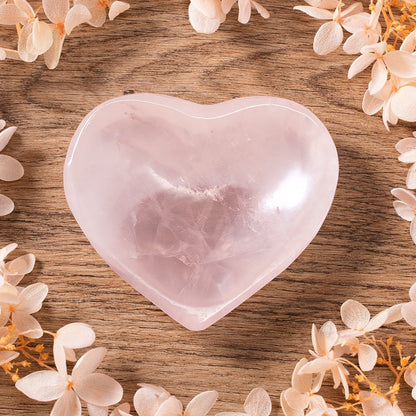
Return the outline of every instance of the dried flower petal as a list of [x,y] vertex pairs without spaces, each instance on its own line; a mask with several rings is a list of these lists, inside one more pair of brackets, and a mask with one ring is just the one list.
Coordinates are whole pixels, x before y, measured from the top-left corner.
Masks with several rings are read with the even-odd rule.
[[351,329],[360,330],[366,327],[370,320],[370,313],[366,307],[360,303],[356,301],[352,300],[348,300],[342,304],[341,309],[341,318],[345,325]]
[[292,408],[288,403],[285,395],[284,392],[283,392],[280,398],[280,403],[285,416],[304,416],[305,414],[303,410],[300,410]]
[[95,371],[101,363],[107,353],[106,349],[102,347],[98,347],[90,350],[83,355],[78,361],[74,367],[72,373],[74,380],[84,378]]
[[23,311],[17,311],[12,314],[12,318],[13,322],[16,326],[18,333],[25,336],[29,338],[37,339],[43,337],[43,331],[38,321],[28,313]]
[[53,43],[51,47],[44,55],[44,59],[48,69],[55,69],[59,62],[65,37],[66,36],[61,34],[58,28],[53,28],[52,31],[53,39]]
[[21,59],[26,62],[32,62],[37,59],[38,55],[33,53],[32,49],[33,45],[30,39],[32,32],[32,24],[26,24],[21,30],[19,35],[18,46],[18,52]]
[[396,402],[393,406],[384,396],[379,396],[373,393],[365,391],[360,392],[360,396],[362,400],[362,405],[365,416],[404,416],[399,408]]
[[14,50],[6,48],[1,48],[0,55],[0,60],[2,60],[6,58],[9,59],[17,60],[21,60],[20,56],[17,50]]
[[97,27],[101,27],[105,22],[106,18],[106,14],[105,3],[104,4],[98,0],[74,0],[74,5],[80,4],[86,6],[89,10],[91,14],[92,18],[87,22],[92,26]]
[[405,203],[401,201],[395,201],[394,200],[393,205],[398,215],[402,218],[408,221],[412,221],[414,219],[415,215],[413,210]]
[[395,50],[387,53],[384,57],[384,61],[386,65],[390,72],[399,77],[404,78],[412,78],[416,77],[416,56],[412,55],[410,52],[406,52],[401,50]]
[[170,396],[167,400],[162,403],[156,413],[155,416],[164,416],[181,415],[183,410],[183,408],[182,404],[176,397],[172,396]]
[[23,311],[29,314],[37,313],[42,307],[42,303],[46,297],[48,292],[48,286],[42,283],[36,283],[26,287],[20,292],[19,297],[19,311]]
[[403,317],[401,312],[402,304],[397,304],[387,309],[387,318],[385,324],[386,325],[396,322],[402,319]]
[[130,416],[130,407],[129,403],[124,403],[120,405],[112,412],[110,416]]
[[243,24],[247,24],[250,19],[251,15],[251,4],[250,0],[238,0],[239,10],[238,21]]
[[[0,132],[0,151],[1,151],[6,147],[13,135],[17,129],[16,127],[12,126]],[[0,130],[4,128],[4,126],[0,128]]]
[[45,370],[32,373],[19,380],[16,384],[17,389],[30,398],[39,401],[50,401],[58,399],[65,391],[67,387],[67,380],[59,375],[56,371],[48,370]]
[[319,55],[325,55],[331,53],[341,45],[343,38],[343,31],[341,26],[335,21],[331,21],[321,26],[315,36],[313,46],[314,51]]
[[402,313],[403,317],[408,324],[414,327],[416,327],[416,302],[412,301],[402,305]]
[[416,385],[416,372],[414,369],[408,368],[405,373],[404,375],[404,379],[407,384],[411,387],[415,387]]
[[244,409],[248,415],[253,416],[269,416],[271,412],[272,408],[272,404],[269,396],[267,392],[262,388],[255,388],[248,395],[244,404]]
[[81,412],[82,410],[80,401],[78,397],[74,391],[70,389],[68,389],[55,403],[51,412],[51,416],[62,416],[66,415],[77,416],[81,416]]
[[416,30],[415,30],[409,34],[405,39],[402,44],[400,48],[400,50],[412,53],[415,50],[416,46]]
[[23,176],[24,172],[23,166],[14,158],[7,155],[0,155],[0,179],[6,181],[14,181],[19,179]]
[[18,291],[15,287],[7,282],[3,282],[2,286],[0,288],[0,303],[4,304],[0,314],[0,326],[5,326],[8,321],[10,316],[10,312],[7,307],[7,304],[12,305],[17,304]]
[[305,2],[314,7],[316,7],[324,9],[335,9],[338,5],[339,4],[338,0],[305,0]]
[[0,25],[15,25],[19,23],[23,23],[27,19],[27,15],[19,8],[14,4],[4,4],[0,6]]
[[184,416],[206,416],[212,407],[215,403],[218,397],[218,393],[215,391],[206,391],[199,394],[192,399],[187,406],[184,412]]
[[257,1],[251,0],[252,5],[256,10],[262,18],[267,19],[270,17],[270,14],[266,8],[265,8],[260,4]]
[[76,4],[71,8],[66,16],[65,21],[65,30],[68,35],[70,35],[73,29],[81,24],[86,23],[91,20],[92,16],[88,8],[81,4]]
[[312,327],[312,339],[315,351],[319,355],[326,355],[332,348],[335,344],[338,338],[338,335],[336,327],[332,321],[328,321],[318,330],[314,324]]
[[365,344],[360,343],[359,346],[358,359],[361,370],[365,372],[373,370],[374,366],[376,365],[377,359],[377,352],[372,346]]
[[354,60],[349,69],[348,75],[348,79],[350,79],[367,68],[369,66],[376,60],[376,58],[375,54],[371,53],[367,54],[364,54],[360,56],[356,59]]
[[405,163],[415,163],[416,161],[416,146],[415,148],[407,151],[400,155],[398,159],[402,162]]
[[15,359],[19,356],[19,353],[14,351],[0,351],[0,365],[3,365],[14,360]]
[[47,18],[53,23],[58,24],[56,23],[61,23],[64,21],[67,14],[69,10],[70,5],[69,0],[42,0],[43,9]]
[[392,110],[397,117],[405,121],[412,122],[416,122],[416,87],[411,85],[402,87],[392,98],[391,103]]
[[97,373],[90,374],[82,377],[82,379],[78,372],[74,388],[75,392],[80,398],[88,403],[101,407],[105,406],[109,406],[119,402],[122,398],[123,394],[123,390],[120,384],[112,378],[105,374]]
[[5,264],[5,267],[7,271],[6,277],[8,282],[13,285],[16,286],[26,274],[30,273],[33,269],[35,264],[35,256],[30,253],[19,257]]
[[401,188],[393,188],[391,192],[394,197],[405,203],[411,208],[416,211],[416,196],[411,192],[405,189]]
[[137,413],[141,416],[154,416],[162,403],[170,397],[170,395],[167,391],[160,387],[147,384],[141,386],[137,391],[134,396],[134,407]]
[[0,194],[0,216],[2,216],[10,214],[14,209],[14,204],[12,200],[6,196],[4,195]]
[[382,59],[376,59],[376,60],[372,68],[371,81],[369,85],[369,90],[370,94],[374,95],[381,91],[387,82],[388,74],[386,67]]
[[369,115],[373,115],[380,111],[383,107],[384,101],[381,99],[377,97],[370,94],[369,90],[366,90],[365,94],[364,95],[362,103],[362,107],[364,112]]
[[[103,407],[93,405],[89,403],[87,405],[88,411],[88,415],[91,416],[108,416],[108,408],[107,406]],[[117,416],[125,416],[118,413],[117,413]],[[115,411],[111,413],[112,416],[115,412]],[[126,415],[129,416],[131,415]]]
[[113,20],[122,13],[129,9],[130,8],[130,4],[123,1],[116,0],[110,6],[108,15],[110,20]]
[[58,372],[63,378],[67,375],[67,371],[66,358],[65,350],[60,340],[55,337],[53,347],[53,353],[55,365]]
[[193,2],[191,2],[188,9],[189,17],[190,22],[195,31],[199,33],[208,34],[214,33],[219,27],[223,20],[222,18],[209,18],[204,14],[195,6]]
[[50,25],[40,21],[37,17],[32,24],[32,33],[28,35],[27,47],[30,53],[34,55],[40,55],[46,52],[52,46],[53,40],[53,36],[52,31]]
[[328,20],[332,20],[333,14],[333,13],[328,10],[322,9],[322,8],[307,6],[295,6],[294,9],[295,10],[301,11],[312,17],[316,18],[317,19]]
[[[309,406],[310,402],[310,398],[307,394],[301,393],[297,390],[294,388],[289,388],[283,392],[286,401],[289,406],[294,409],[302,412]],[[304,376],[313,376],[310,374],[304,374]]]
[[88,325],[84,323],[71,323],[66,325],[58,330],[55,339],[59,339],[63,346],[67,347],[65,348],[76,349],[83,348],[91,346],[95,340],[95,333],[92,328]]
[[25,14],[27,18],[32,17],[32,19],[35,15],[35,13],[32,7],[28,1],[26,0],[14,0],[14,2],[19,9]]

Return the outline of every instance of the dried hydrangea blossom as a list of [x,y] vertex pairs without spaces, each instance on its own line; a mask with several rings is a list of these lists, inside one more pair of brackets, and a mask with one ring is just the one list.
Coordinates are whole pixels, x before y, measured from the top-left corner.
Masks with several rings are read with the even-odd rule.
[[304,6],[295,6],[294,9],[301,11],[319,20],[329,20],[329,22],[323,24],[318,30],[315,36],[313,44],[313,48],[316,53],[320,55],[325,55],[337,49],[342,44],[343,38],[343,28],[347,29],[345,25],[349,16],[353,16],[362,12],[363,6],[361,2],[355,2],[343,11],[338,5],[333,12],[324,7]]
[[364,112],[371,115],[383,110],[383,122],[388,130],[390,124],[397,124],[399,119],[411,122],[416,121],[416,55],[414,54],[416,46],[416,7],[411,1],[401,0],[379,0],[375,3],[371,0],[369,7],[369,13],[363,11],[363,2],[355,2],[348,6],[340,0],[335,2],[326,0],[317,1],[305,0],[310,5],[304,6],[295,6],[295,10],[301,11],[317,19],[331,21],[321,26],[315,36],[313,47],[316,53],[323,55],[333,52],[341,45],[344,39],[344,33],[343,29],[351,34],[345,41],[343,49],[347,54],[361,54],[351,65],[348,75],[349,79],[371,66],[371,76],[368,88],[364,95],[362,106]]
[[[295,367],[292,378],[292,386],[282,393],[280,399],[283,411],[286,416],[308,416],[348,414],[370,416],[403,416],[398,400],[398,394],[404,382],[412,388],[411,395],[416,401],[416,357],[404,355],[401,343],[390,337],[386,340],[377,337],[374,332],[381,327],[397,321],[403,318],[412,326],[416,326],[416,283],[410,290],[411,302],[394,305],[371,318],[368,309],[359,302],[348,300],[341,306],[341,318],[347,328],[339,332],[334,323],[329,321],[318,330],[316,326],[312,326],[312,342],[314,350],[310,352],[312,360],[302,358]],[[385,367],[392,373],[392,380],[389,387],[385,390],[369,375],[375,365]],[[337,389],[342,386],[343,394],[331,398],[320,392],[329,371]],[[360,348],[363,354],[360,359]]]
[[[39,323],[32,315],[41,309],[43,300],[45,299],[48,291],[47,285],[40,283],[35,283],[24,288],[20,291],[16,291],[13,295],[9,294],[7,301],[4,299],[1,305],[0,322],[0,327],[5,326],[10,321],[19,330],[19,334],[35,339],[42,337],[43,331]],[[7,285],[6,282],[3,286]]]
[[[87,324],[78,322],[68,324],[53,332],[43,329],[39,323],[32,315],[40,310],[48,291],[47,284],[37,283],[24,287],[19,285],[24,276],[32,271],[35,263],[34,254],[26,254],[11,260],[6,260],[18,244],[12,243],[0,249],[0,365],[16,384],[16,388],[30,398],[42,402],[55,401],[51,411],[51,416],[81,416],[83,401],[90,416],[108,416],[110,406],[118,405],[123,395],[122,386],[110,376],[96,371],[106,355],[106,349],[101,347],[92,348],[86,352],[77,360],[76,350],[91,347],[96,339],[94,330]],[[218,397],[217,391],[205,391],[194,397],[184,409],[182,403],[163,388],[149,384],[141,384],[134,397],[134,409],[139,416],[207,416]],[[245,413],[223,413],[222,416],[269,416],[271,411],[271,401],[264,389],[256,388],[249,394],[244,405]],[[131,416],[129,403],[124,403],[112,409],[111,416]],[[43,336],[51,336],[53,340],[53,360],[38,339]],[[44,369],[21,376],[23,371],[27,372],[35,364]],[[68,371],[69,364],[73,369]]]
[[167,391],[160,387],[146,384],[144,384],[136,393],[134,397],[134,407],[138,415],[143,416],[154,416],[163,414],[166,416],[206,416],[217,400],[218,394],[216,391],[206,391],[199,394],[192,399],[184,410],[182,404],[175,396],[171,396]]
[[20,59],[26,62],[32,62],[42,55],[48,68],[53,69],[57,67],[61,54],[64,40],[77,26],[86,23],[96,27],[102,26],[107,18],[107,8],[109,20],[112,20],[130,7],[129,3],[116,0],[74,0],[72,7],[69,0],[44,0],[34,8],[28,0],[2,0],[0,4],[0,25],[16,26],[18,35],[17,50],[0,47],[0,59]]
[[[159,386],[148,384],[139,384],[139,388],[136,392],[133,398],[135,414],[142,416],[206,416],[216,401],[219,394],[215,391],[206,391],[199,394],[191,400],[184,410],[182,403],[163,388]],[[219,413],[215,416],[269,416],[271,412],[272,406],[270,398],[267,392],[261,388],[254,388],[248,395],[244,404],[244,413],[240,412],[225,412]],[[109,416],[132,416],[130,403],[123,403],[115,408]],[[108,408],[94,409],[92,412],[89,407],[89,416],[104,416],[108,414]]]
[[[121,400],[123,391],[121,385],[107,375],[94,372],[105,356],[106,348],[95,348],[85,353],[75,364],[69,376],[67,370],[67,361],[76,361],[74,350],[91,346],[95,340],[95,334],[91,327],[83,323],[74,323],[64,326],[55,333],[43,330],[39,323],[32,315],[40,310],[48,290],[47,284],[37,283],[24,287],[18,286],[25,274],[30,273],[34,266],[34,255],[27,254],[6,262],[6,259],[18,245],[10,244],[0,250],[0,364],[5,372],[16,382],[16,387],[28,396],[41,401],[57,400],[51,414],[56,415],[81,414],[80,398],[93,407],[101,407],[115,404]],[[55,360],[49,361],[49,354],[44,351],[44,345],[35,341],[45,334],[50,335],[54,338],[53,354]],[[30,367],[33,362],[47,370],[35,372],[21,378],[19,373],[21,369]],[[56,369],[50,367],[54,362]],[[18,361],[22,356],[24,361]]]
[[[0,179],[6,181],[14,181],[20,179],[24,173],[23,165],[15,159],[7,155],[0,154]],[[13,126],[5,128],[6,124],[4,120],[0,120],[0,151],[2,151],[7,145],[15,132],[17,128]],[[0,216],[6,215],[12,212],[14,208],[14,204],[11,199],[4,195],[0,194]]]
[[301,414],[305,409],[312,408],[318,408],[324,406],[325,402],[322,396],[316,393],[320,391],[323,379],[322,375],[313,376],[312,374],[300,373],[301,370],[308,361],[306,358],[302,358],[296,365],[292,375],[292,386],[281,393],[281,405],[285,413],[288,414],[293,410]]
[[[36,295],[32,285],[27,288],[19,288],[16,286],[26,274],[31,272],[34,266],[34,258],[33,254],[27,254],[16,258],[10,261],[5,261],[12,251],[17,248],[17,244],[12,243],[0,249],[0,318],[3,322],[0,326],[0,364],[6,373],[11,375],[14,380],[18,378],[17,374],[19,367],[23,367],[27,366],[27,361],[10,363],[21,355],[30,355],[26,342],[22,340],[26,331],[33,332],[37,335],[36,331],[39,331],[39,324],[33,317],[27,318],[42,300],[42,293]],[[12,314],[14,314],[15,322],[10,319]],[[21,295],[19,294],[27,289],[25,294]]]
[[88,406],[99,407],[105,407],[118,403],[121,399],[123,395],[123,390],[120,384],[108,375],[96,372],[95,371],[103,360],[106,354],[106,348],[98,347],[90,350],[80,357],[73,368],[71,375],[67,375],[66,360],[64,356],[60,361],[55,355],[55,364],[58,370],[43,370],[32,373],[17,381],[16,388],[32,399],[39,401],[56,401],[53,407],[51,415],[81,415],[81,403],[80,399],[86,402]]

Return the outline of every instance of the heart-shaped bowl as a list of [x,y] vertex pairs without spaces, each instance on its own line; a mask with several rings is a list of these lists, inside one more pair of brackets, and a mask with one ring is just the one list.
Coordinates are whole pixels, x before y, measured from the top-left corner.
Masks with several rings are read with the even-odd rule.
[[328,131],[315,115],[299,104],[283,99],[271,97],[247,97],[212,105],[202,105],[172,97],[152,94],[134,94],[110,100],[98,106],[82,121],[69,147],[64,172],[65,191],[68,203],[78,223],[95,249],[116,273],[165,312],[188,329],[201,330],[211,325],[244,301],[288,267],[314,238],[329,211],[336,188],[338,176],[338,159],[335,146]]

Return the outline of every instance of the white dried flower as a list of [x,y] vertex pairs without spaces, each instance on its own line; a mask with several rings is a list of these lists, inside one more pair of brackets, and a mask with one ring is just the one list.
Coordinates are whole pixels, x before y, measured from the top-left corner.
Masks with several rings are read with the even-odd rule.
[[320,55],[325,55],[334,51],[342,44],[343,38],[343,25],[348,17],[362,12],[363,6],[361,2],[356,2],[344,10],[342,10],[342,3],[339,3],[333,12],[330,11],[325,8],[310,6],[295,6],[294,9],[301,11],[319,20],[330,20],[330,22],[324,23],[317,32],[314,39],[313,48],[316,53]]
[[314,323],[312,327],[312,340],[314,351],[309,352],[316,358],[307,363],[299,370],[299,374],[324,374],[328,371],[331,371],[334,382],[334,388],[338,388],[339,385],[342,384],[346,398],[348,398],[349,392],[348,382],[346,377],[349,373],[342,362],[341,358],[334,349],[339,337],[337,329],[334,323],[330,321],[328,321],[318,330]]
[[322,384],[324,373],[321,373],[315,376],[311,374],[300,374],[300,370],[308,363],[308,359],[304,358],[297,363],[292,375],[292,387],[282,392],[280,399],[282,408],[286,416],[290,416],[295,413],[301,413],[303,414],[306,409],[314,409],[319,408],[326,404],[322,396],[318,394]]
[[81,415],[81,405],[80,398],[88,404],[98,407],[105,407],[118,403],[121,399],[123,394],[123,390],[120,384],[112,378],[104,374],[95,372],[95,371],[102,361],[106,353],[106,348],[95,348],[85,353],[77,362],[74,367],[71,375],[67,375],[66,368],[62,367],[59,363],[56,363],[58,371],[50,370],[45,370],[32,373],[16,382],[16,388],[29,397],[35,400],[42,401],[56,401],[52,410],[51,415]]

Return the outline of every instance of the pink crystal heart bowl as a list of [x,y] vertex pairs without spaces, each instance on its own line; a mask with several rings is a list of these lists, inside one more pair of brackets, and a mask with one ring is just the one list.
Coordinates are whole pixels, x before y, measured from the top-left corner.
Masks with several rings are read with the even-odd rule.
[[334,143],[326,128],[314,114],[295,102],[273,97],[247,97],[212,105],[202,105],[172,97],[152,94],[134,94],[110,100],[98,106],[82,121],[71,142],[65,163],[64,178],[66,198],[75,218],[94,248],[113,270],[138,291],[182,325],[191,330],[203,330],[224,316],[285,270],[309,244],[320,228],[331,206],[338,179],[338,158]]

